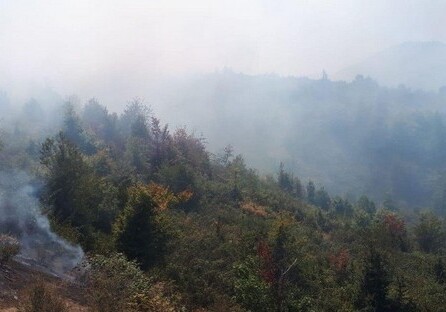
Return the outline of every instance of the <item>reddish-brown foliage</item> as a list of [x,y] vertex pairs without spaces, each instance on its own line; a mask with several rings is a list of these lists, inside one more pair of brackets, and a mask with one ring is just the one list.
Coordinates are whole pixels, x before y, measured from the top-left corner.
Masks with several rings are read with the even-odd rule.
[[272,252],[271,249],[267,243],[263,240],[260,240],[257,246],[257,252],[260,262],[260,275],[264,281],[270,284],[274,283],[276,278],[275,270],[275,266],[273,262]]
[[329,260],[330,265],[334,270],[336,273],[341,274],[346,272],[348,265],[350,261],[350,255],[348,249],[344,248],[342,248],[337,252],[333,254],[330,255],[328,260]]
[[383,224],[384,224],[386,228],[393,237],[401,237],[405,232],[405,222],[394,214],[388,213],[390,214],[386,214],[383,218]]

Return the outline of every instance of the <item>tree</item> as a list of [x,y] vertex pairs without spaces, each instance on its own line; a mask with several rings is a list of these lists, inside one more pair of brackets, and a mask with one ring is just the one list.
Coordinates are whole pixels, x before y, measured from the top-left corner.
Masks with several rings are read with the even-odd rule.
[[77,146],[86,154],[90,155],[95,153],[96,149],[90,138],[87,134],[83,128],[82,123],[79,117],[76,112],[72,103],[68,102],[66,105],[65,110],[64,126],[63,130],[66,138],[67,139]]
[[408,249],[407,235],[406,228],[404,220],[400,218],[394,213],[385,213],[381,216],[381,220],[382,226],[379,230],[383,238],[382,245],[387,245],[392,248],[397,248],[403,251],[407,251]]
[[84,159],[83,155],[75,145],[65,137],[62,132],[55,138],[48,138],[42,145],[40,153],[40,162],[44,167],[45,188],[41,199],[48,209],[53,220],[59,225],[68,226],[77,233],[78,241],[87,251],[94,248],[93,231],[98,230],[107,231],[107,224],[115,215],[115,206],[110,204],[115,202],[113,188],[109,188],[105,181],[97,176],[94,171]]
[[219,156],[219,162],[225,167],[227,167],[234,156],[234,150],[233,146],[229,144],[230,145],[225,146],[223,151],[222,155]]
[[128,104],[120,118],[119,123],[121,132],[125,138],[133,134],[140,134],[143,126],[148,127],[149,125],[149,118],[151,111],[149,107],[144,104],[142,100],[136,98]]
[[322,187],[315,193],[314,200],[314,204],[324,210],[329,210],[331,203],[331,199],[330,197],[323,187]]
[[146,181],[150,171],[151,165],[149,157],[149,152],[150,148],[147,140],[139,137],[132,136],[126,139],[126,144],[125,159],[133,168],[135,172],[140,178],[141,181]]
[[80,216],[84,214],[80,211],[76,201],[76,193],[79,188],[81,178],[88,173],[88,167],[84,161],[82,155],[76,146],[61,132],[55,139],[49,137],[42,145],[40,153],[40,162],[46,170],[45,172],[46,184],[45,201],[51,208],[53,216],[57,218],[60,222],[71,222],[77,225],[83,225],[86,220]]
[[291,193],[293,192],[293,179],[291,175],[284,170],[284,166],[283,162],[280,162],[280,164],[278,176],[278,184],[281,189],[286,192]]
[[118,140],[118,135],[116,127],[117,118],[116,114],[109,114],[107,108],[104,106],[100,105],[96,99],[90,99],[84,107],[82,115],[82,120],[89,131],[93,133],[100,139],[109,144],[114,140]]
[[278,229],[277,235],[272,253],[272,261],[274,265],[274,281],[272,285],[273,289],[273,294],[275,301],[277,309],[279,312],[283,311],[284,304],[285,298],[285,279],[287,272],[286,262],[287,256],[287,251],[285,247],[285,244],[288,239],[288,236],[283,224],[281,224]]
[[147,269],[160,262],[163,258],[166,249],[166,245],[168,238],[168,234],[160,214],[159,208],[152,196],[148,187],[143,185],[137,185],[129,188],[129,198],[125,208],[118,217],[114,227],[114,234],[117,250],[124,253],[129,259],[137,261],[142,269]]
[[442,222],[438,217],[431,213],[422,213],[420,216],[419,221],[414,230],[416,240],[421,250],[427,253],[435,253],[441,250],[440,249],[445,247],[445,238],[446,236],[442,226]]
[[152,117],[151,128],[151,142],[150,163],[154,170],[158,170],[164,162],[170,161],[174,156],[172,143],[172,139],[169,133],[168,126],[161,127],[159,119]]
[[278,225],[274,240],[273,247],[271,248],[263,241],[259,242],[257,250],[261,266],[260,274],[265,282],[269,283],[272,298],[275,305],[275,309],[280,312],[286,311],[289,297],[291,284],[296,283],[297,269],[296,271],[297,257],[293,262],[289,262],[289,250],[286,248],[290,237],[287,226],[282,220]]
[[305,195],[305,191],[303,186],[299,178],[297,177],[295,177],[294,180],[294,195],[298,198],[303,199]]
[[389,278],[387,270],[386,270],[383,256],[373,248],[371,248],[367,257],[363,274],[363,279],[360,286],[360,294],[357,303],[357,308],[367,308],[371,307],[374,311],[389,311],[389,302],[387,296],[387,292],[389,284]]
[[438,258],[438,259],[434,266],[434,270],[436,281],[440,284],[446,284],[446,268],[441,258]]
[[205,143],[205,139],[202,137],[197,137],[193,134],[187,132],[185,128],[180,128],[175,131],[173,138],[173,145],[175,149],[176,153],[176,161],[188,166],[192,168],[200,173],[207,176],[210,172],[210,161],[208,152],[206,150]]
[[307,185],[306,192],[307,190],[307,199],[310,204],[314,204],[315,202],[315,187],[314,182],[313,182],[310,180]]
[[149,176],[152,165],[151,162],[151,138],[149,120],[150,109],[141,102],[143,101],[136,99],[128,105],[120,119],[120,126],[121,132],[126,139],[126,150],[125,154],[127,161],[131,164],[142,181],[147,181]]
[[131,125],[131,135],[132,137],[136,137],[144,140],[149,140],[149,131],[147,123],[147,120],[142,115],[138,115]]
[[362,195],[356,203],[356,207],[361,210],[366,212],[367,214],[371,215],[375,214],[376,210],[376,207],[373,201],[370,200],[367,196],[363,195]]
[[340,197],[336,197],[333,201],[332,203],[333,209],[335,212],[337,214],[344,217],[351,217],[353,214],[353,208],[349,201],[347,200],[345,200]]
[[258,275],[259,265],[258,260],[252,257],[248,257],[244,262],[234,265],[235,275],[234,289],[235,295],[235,300],[250,311],[268,312],[275,308],[269,284]]

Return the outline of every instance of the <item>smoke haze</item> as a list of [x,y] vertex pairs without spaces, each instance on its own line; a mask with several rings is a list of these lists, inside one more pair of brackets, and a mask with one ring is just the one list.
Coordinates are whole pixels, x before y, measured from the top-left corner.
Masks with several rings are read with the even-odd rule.
[[444,1],[399,0],[357,1],[350,0],[328,1],[208,1],[113,1],[98,0],[90,1],[53,1],[6,0],[0,3],[0,86],[10,94],[23,100],[39,89],[49,87],[65,96],[74,93],[85,99],[95,96],[118,109],[134,96],[151,99],[148,90],[165,77],[218,70],[227,67],[249,74],[274,73],[281,75],[318,76],[324,68],[329,73],[334,73],[388,47],[407,41],[445,41],[443,12],[446,8]]
[[27,174],[23,172],[3,172],[0,175],[0,232],[10,234],[17,237],[21,244],[21,250],[18,258],[26,262],[31,260],[35,264],[39,264],[43,268],[52,272],[60,275],[67,272],[79,263],[83,256],[82,248],[73,246],[53,233],[50,229],[50,225],[48,220],[41,212],[39,208],[39,203],[36,197],[36,186]]
[[[62,123],[63,111],[51,109],[75,93],[79,107],[93,97],[112,111],[122,112],[127,102],[138,96],[153,108],[154,113],[172,128],[185,125],[207,138],[212,152],[216,153],[227,144],[233,144],[237,151],[245,155],[248,163],[265,172],[272,173],[281,161],[302,178],[320,181],[329,191],[384,194],[387,189],[412,203],[413,197],[430,199],[443,178],[441,171],[444,110],[442,106],[445,92],[439,89],[446,84],[444,51],[446,38],[444,17],[446,2],[434,0],[358,1],[352,0],[326,1],[209,1],[195,0],[186,2],[173,0],[159,2],[131,0],[127,1],[34,1],[1,1],[0,13],[0,110],[5,116],[16,110],[18,123],[8,128],[12,133],[15,128],[34,134],[29,116],[38,116],[30,107],[41,107],[47,120],[58,121],[46,134],[53,134]],[[415,138],[424,152],[413,156],[405,150]],[[420,183],[408,187],[399,181],[402,171]],[[384,184],[373,171],[376,165],[389,175]],[[425,167],[431,154],[438,154],[434,169]],[[388,152],[397,140],[404,142],[404,149]],[[25,112],[19,108],[31,98],[35,99]],[[403,164],[398,161],[403,157],[413,157]],[[321,79],[323,69],[329,74]],[[423,190],[420,196],[413,189]],[[365,79],[355,79],[361,73]],[[333,80],[347,79],[346,83]],[[384,159],[383,151],[390,153]]]

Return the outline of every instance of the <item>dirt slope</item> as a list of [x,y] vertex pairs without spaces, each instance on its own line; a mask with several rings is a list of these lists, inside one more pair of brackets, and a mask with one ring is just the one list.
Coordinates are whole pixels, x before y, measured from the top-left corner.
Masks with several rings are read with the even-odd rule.
[[66,303],[70,311],[87,311],[84,300],[81,287],[69,282],[42,272],[37,271],[26,265],[15,262],[12,262],[6,266],[0,267],[0,312],[12,312],[17,310],[21,303],[26,299],[27,293],[32,285],[39,281],[43,281],[55,289],[56,294],[60,296]]

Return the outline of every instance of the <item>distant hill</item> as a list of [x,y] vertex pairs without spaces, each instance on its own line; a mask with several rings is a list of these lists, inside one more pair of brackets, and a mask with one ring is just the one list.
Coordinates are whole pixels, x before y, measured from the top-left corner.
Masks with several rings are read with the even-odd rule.
[[361,62],[346,68],[334,75],[334,79],[341,79],[352,80],[358,75],[370,76],[373,79],[377,80],[380,84],[394,87],[403,84],[411,88],[429,90],[437,90],[441,87],[446,85],[446,44],[439,42],[407,42],[396,46],[389,48],[366,59]]
[[428,92],[401,87],[395,88],[384,87],[370,78],[358,77],[349,82],[267,75],[252,76],[230,72],[222,72],[196,77],[169,87],[162,96],[156,97],[159,101],[155,108],[170,125],[186,125],[206,137],[211,151],[217,153],[230,143],[237,153],[242,153],[249,165],[265,173],[277,172],[280,161],[284,162],[286,169],[295,173],[304,181],[312,180],[325,186],[328,191],[334,194],[368,195],[377,200],[383,200],[386,193],[412,206],[433,205],[434,197],[438,199],[438,207],[443,201],[441,190],[446,184],[446,92]]

